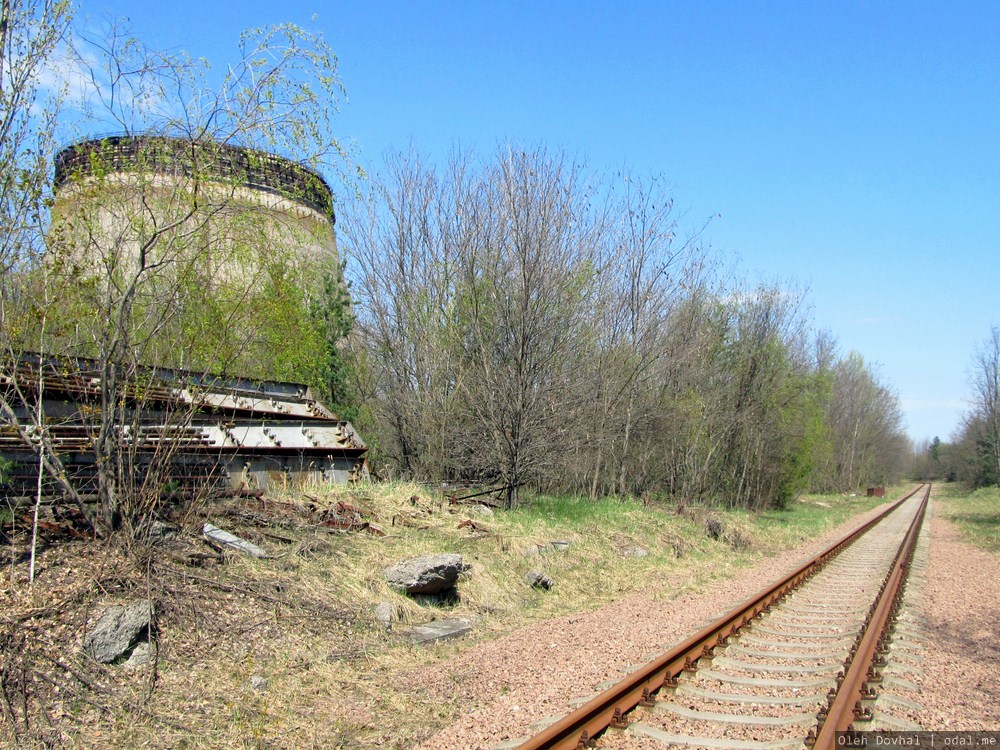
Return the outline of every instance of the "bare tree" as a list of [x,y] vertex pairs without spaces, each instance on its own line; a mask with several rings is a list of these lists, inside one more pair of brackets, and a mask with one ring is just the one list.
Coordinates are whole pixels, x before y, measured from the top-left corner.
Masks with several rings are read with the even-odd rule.
[[557,451],[566,413],[570,411],[567,365],[586,319],[595,267],[594,248],[602,217],[587,208],[591,192],[582,172],[564,155],[506,149],[488,168],[478,194],[479,229],[460,255],[461,287],[463,291],[465,360],[472,374],[462,383],[468,409],[482,439],[469,454],[483,469],[492,468],[507,488],[506,505],[516,507],[519,485],[536,477]]
[[661,361],[669,355],[666,339],[671,311],[694,285],[702,264],[694,236],[683,242],[676,239],[678,229],[671,199],[660,190],[657,179],[646,181],[624,174],[621,195],[609,205],[612,229],[605,237],[607,248],[597,283],[598,295],[592,318],[597,341],[587,363],[580,364],[593,380],[592,392],[586,395],[596,408],[590,423],[596,428],[589,434],[592,477],[589,490],[592,497],[603,491],[616,491],[622,495],[641,490],[643,445],[635,442],[642,437],[654,409],[650,399],[655,398]]
[[853,352],[835,366],[832,397],[828,405],[828,418],[834,441],[834,457],[836,484],[840,490],[857,489],[866,485],[881,484],[891,480],[898,473],[905,448],[901,427],[902,417],[897,397],[887,386],[881,384],[860,355]]
[[631,495],[649,492],[745,507],[781,506],[822,476],[829,485],[891,475],[898,452],[898,404],[861,363],[838,362],[830,335],[811,337],[801,292],[768,285],[752,288],[723,274],[696,235],[679,243],[671,202],[655,181],[625,180],[618,190],[559,153],[503,147],[485,161],[459,154],[444,170],[435,170],[412,153],[391,158],[376,190],[345,220],[358,300],[358,346],[370,400],[373,430],[390,469],[415,478],[502,482],[512,508],[522,482],[544,491]]
[[[44,227],[47,217],[47,202],[51,194],[49,180],[54,131],[62,93],[58,86],[48,91],[44,84],[59,46],[65,42],[73,12],[69,2],[2,0],[0,7],[0,356],[5,362],[0,374],[7,375],[13,336],[17,335],[21,316],[26,313],[37,323],[39,333],[44,331],[46,295],[36,296],[30,286],[24,283],[23,273],[37,264],[44,253]],[[0,425],[8,426],[38,454],[39,480],[46,471],[83,510],[83,502],[68,481],[59,456],[45,450],[44,431],[45,416],[39,404],[23,413],[13,410],[12,400],[30,403],[9,376],[0,380]],[[35,505],[36,522],[40,492]],[[36,346],[45,340],[35,339]]]
[[372,181],[369,192],[341,219],[342,236],[354,279],[359,340],[364,348],[363,391],[370,393],[369,407],[375,413],[371,428],[386,460],[405,476],[428,476],[440,479],[454,478],[454,434],[463,364],[456,355],[457,246],[461,244],[468,213],[454,212],[455,196],[462,190],[459,157],[453,165],[455,180],[443,180],[413,153],[389,156],[385,172]]
[[71,19],[70,3],[35,0],[3,0],[0,4],[0,224],[0,283],[8,283],[10,270],[24,266],[41,255],[44,241],[37,228],[44,221],[45,199],[49,194],[48,177],[51,165],[52,136],[60,98],[58,91],[47,92],[42,85],[58,47],[65,39]]

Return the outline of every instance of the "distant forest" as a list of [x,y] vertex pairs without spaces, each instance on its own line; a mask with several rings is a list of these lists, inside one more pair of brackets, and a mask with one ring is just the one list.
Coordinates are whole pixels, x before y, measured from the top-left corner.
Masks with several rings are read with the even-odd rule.
[[988,337],[978,346],[973,354],[969,370],[970,397],[969,406],[958,429],[948,443],[937,437],[925,444],[916,446],[914,452],[913,477],[924,480],[935,479],[960,482],[972,489],[987,487],[1000,487],[1000,328],[992,326]]

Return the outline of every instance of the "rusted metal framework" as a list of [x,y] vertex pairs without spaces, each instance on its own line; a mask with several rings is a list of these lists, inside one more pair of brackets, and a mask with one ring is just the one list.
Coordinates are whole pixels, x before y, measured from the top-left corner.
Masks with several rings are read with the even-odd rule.
[[[144,368],[125,390],[127,424],[119,425],[119,440],[137,456],[139,470],[158,454],[169,453],[170,470],[166,478],[179,487],[191,489],[208,486],[260,488],[283,487],[310,481],[350,481],[364,474],[367,446],[351,425],[314,398],[307,387],[300,384],[230,378],[168,368]],[[39,405],[39,383],[45,435],[84,493],[92,483],[95,410],[99,409],[102,381],[96,360],[26,354],[0,361],[0,390],[22,424],[31,426],[30,435],[38,429],[32,424]],[[0,425],[0,456],[14,462],[3,491],[9,494],[30,494],[37,477],[35,451],[11,425]]]
[[297,201],[321,213],[333,223],[335,219],[331,189],[321,175],[306,166],[277,155],[253,149],[215,142],[148,134],[133,135],[112,135],[86,140],[66,147],[56,156],[54,184],[57,190],[70,182],[94,176],[99,173],[141,173],[201,178],[270,193]]
[[[588,747],[595,736],[608,728],[628,726],[625,715],[638,705],[652,706],[657,691],[664,687],[676,686],[678,677],[683,671],[693,669],[700,658],[711,657],[715,648],[722,645],[757,616],[767,611],[783,597],[820,571],[827,562],[918,492],[918,487],[880,514],[812,558],[783,578],[749,599],[656,659],[648,663],[560,720],[518,746],[518,750],[577,750]],[[869,612],[868,624],[853,648],[854,659],[850,668],[838,678],[839,690],[830,699],[830,707],[818,719],[823,724],[818,739],[815,733],[808,740],[817,748],[832,750],[836,731],[848,728],[851,722],[863,712],[860,699],[867,696],[866,684],[877,677],[877,669],[872,670],[872,660],[881,653],[886,641],[885,629],[894,601],[898,601],[899,592],[918,532],[929,492],[928,486],[921,508],[896,558],[896,562],[882,587],[882,593]]]

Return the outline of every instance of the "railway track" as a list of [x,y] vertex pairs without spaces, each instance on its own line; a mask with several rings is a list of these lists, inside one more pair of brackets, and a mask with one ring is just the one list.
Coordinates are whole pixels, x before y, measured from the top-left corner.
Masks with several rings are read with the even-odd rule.
[[606,748],[702,747],[723,750],[769,750],[787,747],[804,747],[825,750],[836,747],[836,734],[871,718],[870,705],[876,697],[898,609],[930,492],[927,485],[912,492],[879,515],[738,607],[724,614],[659,657],[643,665],[571,713],[515,747],[519,750]]

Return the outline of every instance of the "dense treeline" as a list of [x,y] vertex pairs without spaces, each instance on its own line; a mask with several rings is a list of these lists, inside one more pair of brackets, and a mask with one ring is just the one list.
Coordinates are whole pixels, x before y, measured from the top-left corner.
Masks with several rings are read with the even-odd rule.
[[812,331],[801,292],[767,284],[753,286],[725,271],[696,236],[682,241],[677,214],[661,183],[620,174],[607,181],[578,165],[569,155],[539,149],[524,151],[507,146],[485,160],[461,153],[439,170],[412,154],[392,155],[355,206],[341,208],[338,224],[353,286],[357,324],[352,343],[360,421],[373,446],[379,473],[425,479],[494,481],[508,486],[507,504],[517,504],[517,488],[526,484],[546,491],[639,496],[646,493],[746,507],[779,506],[805,489],[850,490],[896,478],[907,450],[897,400],[858,355],[840,356],[830,334]]

